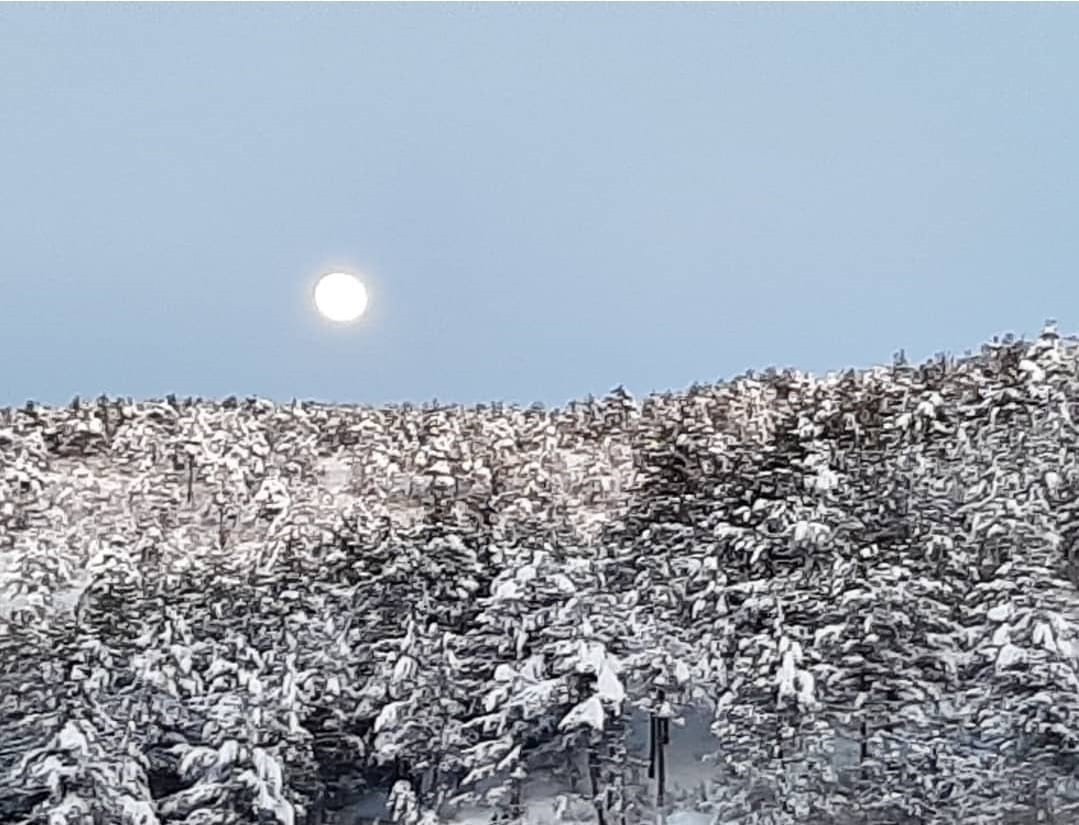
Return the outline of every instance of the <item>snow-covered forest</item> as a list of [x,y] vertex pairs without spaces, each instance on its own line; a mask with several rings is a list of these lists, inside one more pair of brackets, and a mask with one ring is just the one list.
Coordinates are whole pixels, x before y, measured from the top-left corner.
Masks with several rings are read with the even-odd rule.
[[75,400],[68,406],[0,410],[0,822],[16,825],[283,823],[589,822],[624,825],[660,820],[709,823],[1066,823],[1079,821],[1079,543],[1079,343],[1048,326],[1035,342],[1004,337],[971,355],[820,376],[774,370],[634,401],[624,390],[557,409],[426,404],[370,408],[243,400]]

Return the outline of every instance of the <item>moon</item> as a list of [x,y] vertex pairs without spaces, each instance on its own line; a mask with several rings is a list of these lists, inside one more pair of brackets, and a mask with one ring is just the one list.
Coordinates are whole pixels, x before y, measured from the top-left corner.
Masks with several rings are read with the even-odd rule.
[[320,314],[326,319],[336,323],[349,323],[355,321],[365,312],[368,302],[367,291],[363,284],[356,276],[343,272],[331,272],[321,277],[314,288],[314,303]]

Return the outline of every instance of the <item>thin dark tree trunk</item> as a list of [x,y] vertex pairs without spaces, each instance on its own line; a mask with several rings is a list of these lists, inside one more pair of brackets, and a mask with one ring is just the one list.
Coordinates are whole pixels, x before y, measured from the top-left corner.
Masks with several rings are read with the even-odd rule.
[[861,777],[864,782],[868,777],[868,770],[866,764],[869,756],[868,737],[868,720],[863,716],[860,725],[860,756],[859,760],[861,769]]
[[[868,768],[866,764],[869,756],[869,734],[868,709],[864,703],[860,710],[859,763],[859,775],[863,783],[868,780]],[[863,694],[869,690],[869,682],[864,672],[860,679],[860,690]]]
[[650,715],[650,722],[649,749],[649,758],[648,779],[654,779],[656,775],[657,741],[657,726],[658,720],[654,715]]
[[596,761],[594,751],[595,749],[590,737],[586,752],[586,763],[591,785],[593,805],[597,815],[598,825],[606,825],[606,820],[604,807],[600,799],[601,791],[601,785],[598,765]]
[[666,773],[665,750],[661,743],[659,749],[657,761],[657,806],[661,811],[665,804],[665,789]]
[[[658,808],[662,809],[665,803],[666,763],[665,756],[665,747],[669,742],[669,720],[665,718],[656,718],[656,744],[657,748],[656,759],[657,801]],[[659,690],[658,695],[658,702],[662,706],[666,698],[664,690]]]

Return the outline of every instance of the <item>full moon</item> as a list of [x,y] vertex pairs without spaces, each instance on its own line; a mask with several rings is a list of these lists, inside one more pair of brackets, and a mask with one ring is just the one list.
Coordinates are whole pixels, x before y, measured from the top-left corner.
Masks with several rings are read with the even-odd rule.
[[364,313],[368,302],[367,292],[361,281],[353,275],[342,272],[332,272],[321,277],[315,287],[314,294],[314,302],[321,315],[331,321],[338,323],[348,323],[356,320]]

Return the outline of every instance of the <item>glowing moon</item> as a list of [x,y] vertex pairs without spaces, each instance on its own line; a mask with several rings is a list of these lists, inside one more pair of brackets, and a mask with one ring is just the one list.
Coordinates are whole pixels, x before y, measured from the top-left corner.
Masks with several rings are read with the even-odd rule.
[[321,315],[331,321],[338,323],[349,323],[359,318],[366,309],[368,301],[367,291],[361,281],[351,274],[340,272],[332,272],[321,277],[314,289],[314,302]]

